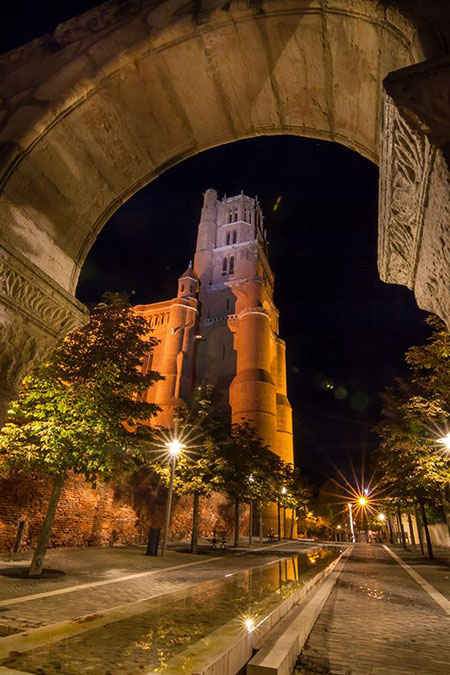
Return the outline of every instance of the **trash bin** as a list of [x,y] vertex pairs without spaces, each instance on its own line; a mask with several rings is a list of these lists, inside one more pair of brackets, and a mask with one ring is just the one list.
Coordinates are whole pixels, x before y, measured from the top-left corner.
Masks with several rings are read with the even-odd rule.
[[158,548],[161,528],[155,528],[150,528],[147,545],[146,551],[146,555],[158,556]]

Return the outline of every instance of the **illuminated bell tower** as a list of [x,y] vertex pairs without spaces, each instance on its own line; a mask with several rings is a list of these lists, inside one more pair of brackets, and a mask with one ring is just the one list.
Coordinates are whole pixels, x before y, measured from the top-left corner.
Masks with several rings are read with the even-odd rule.
[[[177,297],[167,301],[136,307],[135,311],[147,317],[154,336],[160,340],[143,366],[161,372],[164,379],[148,390],[146,399],[161,406],[162,411],[153,422],[170,428],[177,409],[189,404],[195,386],[212,385],[229,407],[232,423],[249,421],[266,444],[286,462],[293,463],[292,413],[286,390],[285,342],[278,336],[278,311],[273,301],[274,279],[268,260],[268,245],[263,216],[258,200],[242,194],[220,199],[213,188],[205,191],[199,224],[194,262],[179,279]],[[276,507],[266,510],[265,529],[277,528]]]
[[[262,211],[257,200],[243,194],[219,200],[214,190],[208,190],[205,194],[194,265],[200,284],[200,316],[199,331],[202,337],[196,364],[196,382],[207,382],[226,394],[229,402],[232,422],[249,421],[266,444],[286,462],[293,463],[292,412],[287,396],[286,383],[285,343],[278,335],[278,311],[273,301],[274,278],[268,259],[268,244]],[[272,510],[269,515],[271,527],[276,528],[276,515]]]

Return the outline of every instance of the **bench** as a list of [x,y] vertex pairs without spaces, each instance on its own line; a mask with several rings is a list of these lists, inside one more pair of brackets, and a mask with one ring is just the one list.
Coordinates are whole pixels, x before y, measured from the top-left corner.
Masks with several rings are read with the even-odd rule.
[[206,540],[211,543],[211,549],[226,549],[227,547],[227,540],[223,537],[218,538],[214,537]]

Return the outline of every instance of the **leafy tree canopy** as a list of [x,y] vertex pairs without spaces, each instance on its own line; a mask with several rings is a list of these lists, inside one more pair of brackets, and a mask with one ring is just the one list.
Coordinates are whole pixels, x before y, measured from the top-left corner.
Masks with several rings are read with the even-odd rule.
[[92,481],[99,477],[108,479],[120,471],[134,466],[132,458],[136,456],[151,433],[150,426],[143,424],[155,414],[157,407],[141,400],[143,392],[161,377],[153,370],[143,375],[141,367],[143,356],[158,342],[153,338],[148,339],[149,327],[145,319],[135,314],[124,297],[114,294],[106,294],[100,303],[92,308],[88,325],[71,333],[57,347],[49,359],[24,380],[18,400],[11,405],[6,423],[0,433],[0,450],[3,469],[17,471],[39,471],[55,476],[64,476],[69,469]]

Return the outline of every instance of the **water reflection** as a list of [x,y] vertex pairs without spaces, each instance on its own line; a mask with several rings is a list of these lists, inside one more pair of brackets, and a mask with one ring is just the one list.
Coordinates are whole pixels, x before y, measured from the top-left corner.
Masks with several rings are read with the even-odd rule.
[[254,630],[261,624],[276,602],[292,593],[323,567],[337,551],[318,549],[306,554],[299,554],[251,568],[239,573],[227,574],[221,579],[202,583],[183,592],[183,597],[178,593],[158,597],[151,601],[151,609],[129,618],[15,657],[4,662],[8,666],[26,672],[46,675],[92,673],[96,675],[114,675],[144,671],[161,672],[175,655],[236,617],[241,617],[244,631]]

